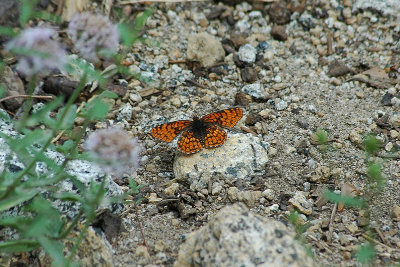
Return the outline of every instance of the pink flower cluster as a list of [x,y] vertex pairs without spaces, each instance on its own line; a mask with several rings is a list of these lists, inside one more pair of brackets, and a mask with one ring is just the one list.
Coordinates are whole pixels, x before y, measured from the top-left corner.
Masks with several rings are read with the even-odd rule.
[[91,155],[107,174],[120,175],[127,172],[133,172],[138,168],[140,159],[140,147],[136,138],[132,138],[127,132],[117,128],[109,128],[98,130],[89,135],[84,145],[85,150],[89,151]]
[[8,50],[19,56],[19,60],[17,66],[17,70],[27,76],[30,76],[34,74],[41,73],[46,74],[48,71],[61,68],[67,63],[67,58],[65,50],[61,47],[60,43],[52,39],[51,38],[57,34],[55,30],[48,28],[37,27],[35,28],[29,28],[22,31],[18,36],[7,43],[6,50]]
[[93,14],[88,12],[82,12],[74,15],[69,23],[67,32],[74,44],[75,48],[80,52],[81,56],[90,61],[95,62],[99,60],[98,56],[102,51],[115,54],[118,50],[119,40],[119,32],[117,26],[111,23],[109,19],[105,16]]

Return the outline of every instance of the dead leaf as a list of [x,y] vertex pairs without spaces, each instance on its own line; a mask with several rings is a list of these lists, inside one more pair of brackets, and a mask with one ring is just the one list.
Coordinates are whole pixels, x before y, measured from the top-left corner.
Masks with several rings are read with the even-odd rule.
[[375,67],[368,70],[354,76],[350,79],[345,82],[354,81],[359,81],[365,83],[369,86],[380,89],[387,89],[394,86],[395,85],[400,82],[400,80],[399,79],[395,80],[389,78],[388,74],[386,73],[384,69],[380,69],[380,68]]
[[[355,197],[360,194],[356,187],[348,183],[344,183],[341,188],[341,196],[344,197]],[[344,207],[344,203],[343,202],[339,202],[338,205],[338,212],[342,212]]]
[[90,0],[64,0],[64,6],[62,14],[62,20],[65,21],[70,21],[70,20],[75,13],[80,13],[84,11],[88,8],[90,4]]
[[111,9],[113,5],[114,0],[103,0],[102,2],[102,6],[104,10],[105,15],[108,16],[110,15]]

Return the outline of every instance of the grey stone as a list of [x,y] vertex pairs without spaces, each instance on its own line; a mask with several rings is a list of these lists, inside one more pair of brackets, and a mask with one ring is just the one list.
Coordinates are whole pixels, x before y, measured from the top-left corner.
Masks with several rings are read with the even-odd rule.
[[[7,66],[5,66],[3,70],[0,73],[0,85],[4,90],[5,88],[5,93],[4,97],[12,96],[23,95],[25,94],[24,85],[22,81],[19,77],[15,72],[13,72],[11,68]],[[7,109],[13,111],[17,110],[22,104],[24,102],[24,98],[20,97],[16,97],[18,98],[12,98],[4,101],[4,104]]]
[[353,12],[360,10],[364,10],[371,9],[376,10],[384,14],[385,15],[391,15],[397,17],[399,16],[400,12],[400,1],[396,0],[355,0],[353,4]]
[[254,63],[256,59],[257,51],[253,46],[249,44],[245,44],[240,47],[238,52],[238,56],[241,61],[248,63]]
[[254,84],[250,84],[243,86],[241,91],[244,93],[249,95],[257,99],[267,99],[268,94],[267,93],[262,84],[258,83],[252,83]]
[[249,30],[251,26],[249,22],[246,20],[239,20],[235,25],[235,29],[236,29],[240,32],[245,32]]
[[269,219],[255,214],[249,211],[244,204],[234,204],[234,205],[223,208],[209,223],[198,230],[189,234],[180,249],[177,262],[176,260],[174,267],[193,266],[241,266],[245,267],[250,266],[314,266],[312,258],[308,256],[306,250],[295,240],[295,233],[282,223],[278,221]]
[[264,165],[268,162],[267,149],[266,145],[258,140],[258,138],[248,134],[229,134],[227,140],[222,146],[212,149],[203,149],[198,153],[194,154],[189,157],[185,155],[180,155],[175,159],[173,168],[176,179],[189,182],[192,190],[200,191],[205,188],[207,188],[210,181],[214,182],[217,179],[227,180],[233,182],[239,179],[243,179],[249,181],[255,175],[264,173]]
[[130,120],[132,119],[132,110],[133,110],[132,106],[128,103],[121,107],[116,115],[117,122],[118,121],[120,121],[124,119],[129,121]]
[[283,100],[279,101],[276,105],[276,109],[279,111],[284,110],[288,107],[288,103],[286,101]]

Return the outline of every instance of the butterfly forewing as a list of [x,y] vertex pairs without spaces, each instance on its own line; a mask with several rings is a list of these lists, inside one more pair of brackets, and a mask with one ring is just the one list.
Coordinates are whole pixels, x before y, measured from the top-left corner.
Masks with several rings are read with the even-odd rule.
[[162,140],[166,142],[170,142],[183,130],[189,126],[190,126],[191,122],[192,121],[186,120],[179,120],[181,121],[170,122],[172,123],[167,123],[154,127],[151,131],[151,135],[155,138]]
[[206,122],[216,123],[222,126],[223,126],[231,128],[236,125],[237,122],[242,118],[243,114],[243,112],[241,108],[232,108],[223,110],[214,113],[208,114],[200,119]]

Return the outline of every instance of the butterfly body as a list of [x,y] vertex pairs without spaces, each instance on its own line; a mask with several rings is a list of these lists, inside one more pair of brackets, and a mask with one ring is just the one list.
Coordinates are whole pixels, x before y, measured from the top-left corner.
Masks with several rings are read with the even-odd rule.
[[239,108],[231,108],[212,113],[199,118],[194,116],[192,121],[188,120],[183,120],[167,123],[154,127],[151,131],[151,135],[156,138],[168,142],[170,142],[182,132],[182,134],[178,141],[178,149],[184,153],[191,154],[198,152],[203,148],[211,148],[221,146],[225,141],[227,137],[227,133],[221,128],[231,128],[243,117],[243,111]]

